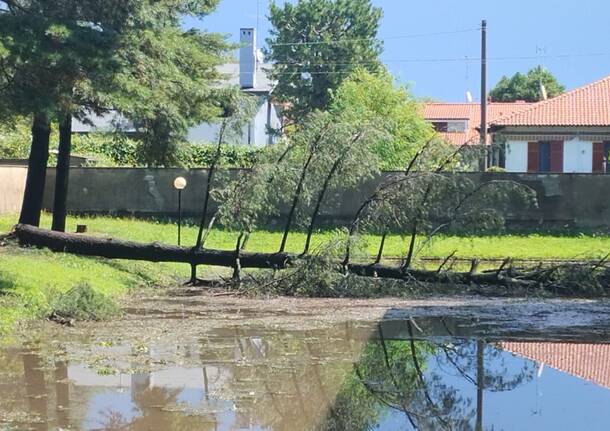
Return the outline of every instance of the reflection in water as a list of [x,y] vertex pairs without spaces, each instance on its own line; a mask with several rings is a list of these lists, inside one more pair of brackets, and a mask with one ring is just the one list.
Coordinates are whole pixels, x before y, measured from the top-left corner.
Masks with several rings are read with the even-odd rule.
[[56,407],[57,423],[58,427],[66,429],[70,426],[69,415],[70,400],[69,391],[68,368],[68,362],[65,360],[56,360],[54,374],[56,398]]
[[[364,430],[375,429],[462,430],[574,428],[586,418],[590,429],[608,429],[610,414],[599,405],[610,402],[610,345],[515,341],[488,342],[482,338],[456,337],[452,326],[437,320],[427,322],[395,321],[366,327],[352,322],[317,330],[299,331],[245,327],[232,327],[210,330],[197,339],[172,347],[169,338],[147,346],[121,346],[126,355],[115,366],[128,372],[114,374],[81,361],[64,359],[87,348],[74,342],[52,354],[34,350],[0,350],[0,429],[5,425],[17,429],[192,430],[244,429],[267,430]],[[137,349],[146,352],[137,359],[129,353]],[[553,396],[545,396],[546,391],[554,391]],[[142,365],[159,364],[147,369]]]
[[47,396],[45,378],[42,366],[42,360],[39,354],[35,351],[23,351],[21,355],[23,361],[25,389],[30,413],[34,415],[36,422],[34,428],[37,430],[44,430],[48,429],[47,424],[48,419],[47,414]]

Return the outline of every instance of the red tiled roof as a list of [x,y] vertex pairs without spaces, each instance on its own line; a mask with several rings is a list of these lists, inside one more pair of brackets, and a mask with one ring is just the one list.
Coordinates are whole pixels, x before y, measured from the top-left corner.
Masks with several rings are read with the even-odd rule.
[[502,349],[550,367],[570,374],[610,389],[610,344],[581,344],[546,342],[503,342],[499,344]]
[[[479,143],[479,133],[477,129],[480,125],[480,104],[476,103],[428,103],[423,105],[423,115],[425,119],[429,121],[452,120],[468,120],[468,129],[464,132],[447,132],[439,133],[445,140],[458,146],[469,143]],[[532,104],[524,102],[518,102],[514,103],[488,103],[488,123],[509,114],[526,109]]]
[[504,126],[610,126],[610,76],[603,79],[573,90],[551,99],[535,103],[525,110],[505,115],[489,123],[493,125]]

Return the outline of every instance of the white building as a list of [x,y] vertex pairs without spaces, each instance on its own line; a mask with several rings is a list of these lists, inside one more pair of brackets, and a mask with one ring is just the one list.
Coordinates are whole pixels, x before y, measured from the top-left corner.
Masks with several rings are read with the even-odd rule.
[[600,80],[551,99],[535,103],[524,109],[496,119],[490,123],[490,130],[493,134],[495,142],[503,144],[505,156],[504,167],[509,172],[593,173],[610,173],[609,155],[610,151],[610,76]]
[[[219,71],[228,78],[223,83],[228,86],[239,86],[244,92],[257,98],[258,110],[249,123],[244,127],[240,144],[252,146],[263,146],[273,143],[273,134],[268,131],[280,129],[281,123],[281,117],[276,105],[272,103],[272,95],[274,83],[268,79],[266,71],[271,67],[263,63],[261,54],[256,45],[256,33],[254,28],[241,28],[240,33],[240,43],[239,62],[226,64],[219,67]],[[119,130],[125,133],[136,133],[133,124],[117,113],[111,112],[105,115],[92,117],[92,126],[74,119],[72,126],[73,133],[108,132]],[[204,123],[189,129],[187,136],[188,141],[194,143],[207,143],[216,141],[219,128],[217,123]]]

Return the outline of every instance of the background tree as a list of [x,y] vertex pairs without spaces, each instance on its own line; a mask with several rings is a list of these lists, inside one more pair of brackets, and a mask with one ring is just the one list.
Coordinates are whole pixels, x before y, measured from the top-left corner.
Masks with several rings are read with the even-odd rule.
[[269,16],[272,25],[271,36],[266,40],[269,47],[266,53],[267,59],[275,64],[270,76],[278,82],[273,94],[280,103],[284,103],[286,107],[286,116],[292,122],[298,123],[309,113],[317,109],[325,110],[329,106],[331,99],[331,91],[337,89],[343,80],[359,65],[371,70],[377,70],[380,65],[378,57],[382,50],[382,42],[376,38],[382,12],[380,8],[372,7],[370,0],[300,0],[295,4],[286,1],[281,7],[271,2]]
[[69,105],[77,83],[86,72],[106,62],[98,55],[109,45],[116,46],[117,24],[118,11],[125,8],[118,8],[117,1],[108,2],[108,8],[117,8],[113,14],[99,16],[95,21],[87,13],[94,2],[54,1],[24,1],[14,0],[0,3],[0,85],[0,110],[7,116],[22,115],[32,118],[32,139],[24,199],[20,222],[38,226],[45,181],[49,147],[50,123],[60,115],[63,119],[63,111]]
[[222,77],[215,68],[227,59],[230,46],[221,35],[193,30],[183,31],[174,16],[170,15],[169,19],[171,26],[163,25],[162,31],[152,31],[148,28],[138,29],[131,34],[125,50],[121,52],[124,69],[113,84],[117,85],[112,107],[133,121],[140,138],[138,151],[141,161],[148,166],[169,166],[178,164],[178,148],[185,142],[188,128],[203,122],[215,121],[224,114],[223,101],[228,93],[214,87]]
[[[112,109],[144,119],[157,118],[159,112],[163,112],[168,125],[182,130],[192,121],[209,117],[218,112],[217,107],[210,103],[211,86],[219,77],[215,66],[223,62],[229,47],[221,36],[192,30],[182,31],[181,22],[183,15],[204,16],[217,4],[217,0],[171,0],[160,2],[137,0],[121,1],[77,0],[27,1],[14,0],[2,2],[6,6],[0,10],[0,109],[7,113],[33,116],[32,143],[23,209],[20,219],[22,223],[38,225],[45,180],[51,122],[56,119],[60,125],[60,139],[56,206],[58,218],[53,225],[61,231],[65,222],[65,203],[71,132],[69,128],[73,116],[84,119],[92,112],[98,114]],[[158,122],[152,127],[143,127],[143,133],[159,130]]]
[[331,109],[349,115],[355,121],[373,122],[385,131],[383,135],[379,135],[373,149],[379,160],[379,168],[383,170],[403,170],[424,143],[431,139],[434,133],[432,126],[426,122],[421,114],[420,105],[411,95],[406,87],[394,85],[393,77],[382,67],[375,72],[370,72],[363,68],[359,67],[347,78],[333,94]]
[[503,76],[493,89],[490,92],[489,96],[492,102],[514,102],[520,100],[528,102],[537,102],[544,99],[542,85],[546,91],[548,98],[556,97],[565,91],[565,87],[559,83],[553,74],[542,66],[537,66],[529,71],[525,74],[517,73],[510,78]]

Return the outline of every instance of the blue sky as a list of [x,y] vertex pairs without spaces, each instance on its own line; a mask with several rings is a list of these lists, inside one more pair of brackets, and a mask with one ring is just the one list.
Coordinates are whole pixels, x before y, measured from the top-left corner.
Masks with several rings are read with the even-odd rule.
[[[519,70],[523,72],[540,63],[557,76],[560,81],[569,88],[577,87],[610,74],[610,2],[606,0],[514,0],[510,1],[486,0],[446,0],[424,1],[396,0],[372,0],[385,11],[378,36],[385,42],[382,60],[399,82],[410,85],[415,95],[449,101],[464,101],[467,89],[478,99],[480,72],[480,34],[476,31],[482,19],[488,20],[489,85],[493,85],[503,75],[511,75]],[[221,0],[218,10],[201,21],[189,20],[184,24],[232,35],[231,41],[237,41],[237,33],[240,27],[259,27],[259,43],[263,43],[270,26],[266,18],[268,0]],[[405,36],[466,30],[465,32],[433,36],[409,37]],[[439,59],[456,59],[456,61],[426,61]]]

